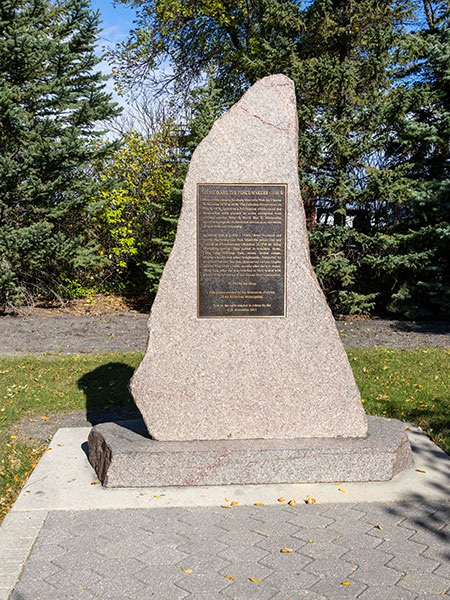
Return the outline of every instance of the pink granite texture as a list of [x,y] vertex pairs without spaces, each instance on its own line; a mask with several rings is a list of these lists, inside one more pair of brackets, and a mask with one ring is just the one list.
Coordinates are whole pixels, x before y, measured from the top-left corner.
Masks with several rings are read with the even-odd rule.
[[[367,421],[352,372],[332,315],[311,266],[304,213],[297,176],[298,126],[294,82],[282,75],[272,75],[259,81],[225,114],[218,120],[193,155],[183,191],[183,206],[174,247],[164,271],[149,320],[149,339],[147,351],[131,382],[132,394],[151,435],[158,440],[275,439],[311,437],[364,437],[367,433]],[[196,189],[198,183],[288,183],[287,225],[287,316],[276,318],[197,318]]]

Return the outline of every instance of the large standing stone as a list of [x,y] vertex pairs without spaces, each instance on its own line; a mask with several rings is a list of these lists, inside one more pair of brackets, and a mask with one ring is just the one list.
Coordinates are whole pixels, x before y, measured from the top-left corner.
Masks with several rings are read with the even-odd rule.
[[[310,264],[308,241],[297,173],[298,129],[294,82],[282,75],[273,75],[258,82],[247,91],[240,101],[218,120],[193,155],[183,191],[183,205],[174,247],[164,271],[150,317],[148,350],[132,381],[132,393],[152,437],[157,440],[207,440],[251,438],[362,437],[367,434],[367,422],[350,366],[331,313]],[[196,239],[197,217],[197,183],[215,184],[236,183],[287,184],[286,316],[268,318],[197,318],[197,250]]]

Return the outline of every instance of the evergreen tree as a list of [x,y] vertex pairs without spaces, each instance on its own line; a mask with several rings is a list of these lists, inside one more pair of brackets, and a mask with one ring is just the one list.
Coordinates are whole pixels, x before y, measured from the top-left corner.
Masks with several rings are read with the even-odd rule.
[[423,27],[413,31],[405,41],[405,52],[409,61],[402,67],[403,83],[396,88],[392,106],[396,114],[392,124],[392,136],[386,147],[386,156],[393,168],[403,166],[413,191],[411,199],[407,204],[395,229],[409,238],[408,248],[404,248],[403,256],[406,262],[410,253],[418,252],[426,255],[415,270],[415,276],[404,279],[402,285],[393,292],[391,307],[410,316],[433,316],[448,317],[450,310],[450,258],[448,250],[450,246],[450,26],[449,3],[424,0],[423,5],[425,20]]
[[100,18],[90,10],[89,0],[3,0],[0,6],[0,305],[17,305],[28,295],[59,293],[62,282],[94,268],[101,259],[90,230],[88,206],[96,186],[86,169],[91,161],[108,153],[114,144],[98,141],[103,133],[98,127],[99,122],[117,114],[119,110],[105,91],[104,76],[94,70],[99,61],[94,52]]
[[211,63],[205,85],[197,88],[190,94],[190,115],[187,128],[188,132],[185,141],[185,145],[189,156],[209,132],[215,122],[228,107],[228,105],[223,99],[223,93],[221,88],[217,84],[213,65]]
[[411,15],[411,2],[403,1],[382,2],[378,0],[315,0],[305,13],[305,31],[300,40],[300,64],[296,82],[299,99],[299,117],[300,141],[299,156],[301,177],[308,192],[332,217],[335,225],[344,226],[349,207],[359,215],[359,226],[367,230],[387,220],[386,211],[395,197],[409,193],[402,169],[389,169],[384,162],[384,146],[389,132],[386,127],[386,112],[389,105],[392,85],[391,72],[394,53],[398,45],[404,24]]

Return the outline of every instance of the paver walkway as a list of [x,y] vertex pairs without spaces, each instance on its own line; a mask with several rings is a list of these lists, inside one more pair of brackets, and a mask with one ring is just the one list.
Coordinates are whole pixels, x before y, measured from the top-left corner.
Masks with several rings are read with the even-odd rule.
[[[253,506],[236,506],[232,508],[176,508],[50,512],[44,524],[11,600],[146,600],[153,598],[160,600],[281,600],[357,598],[361,600],[442,600],[450,594],[450,538],[449,534],[450,502],[430,502],[303,505]],[[281,552],[285,547],[293,551]]]

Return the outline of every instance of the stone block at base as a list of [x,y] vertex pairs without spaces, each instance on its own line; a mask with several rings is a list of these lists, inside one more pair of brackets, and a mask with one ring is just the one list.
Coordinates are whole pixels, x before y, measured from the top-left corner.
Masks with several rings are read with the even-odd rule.
[[156,441],[148,438],[143,423],[139,421],[101,424],[94,427],[89,434],[89,461],[105,487],[144,487],[210,485],[325,482],[344,481],[386,481],[412,464],[411,450],[404,424],[397,420],[368,416],[369,431],[366,438],[338,438],[268,439],[188,441]]

